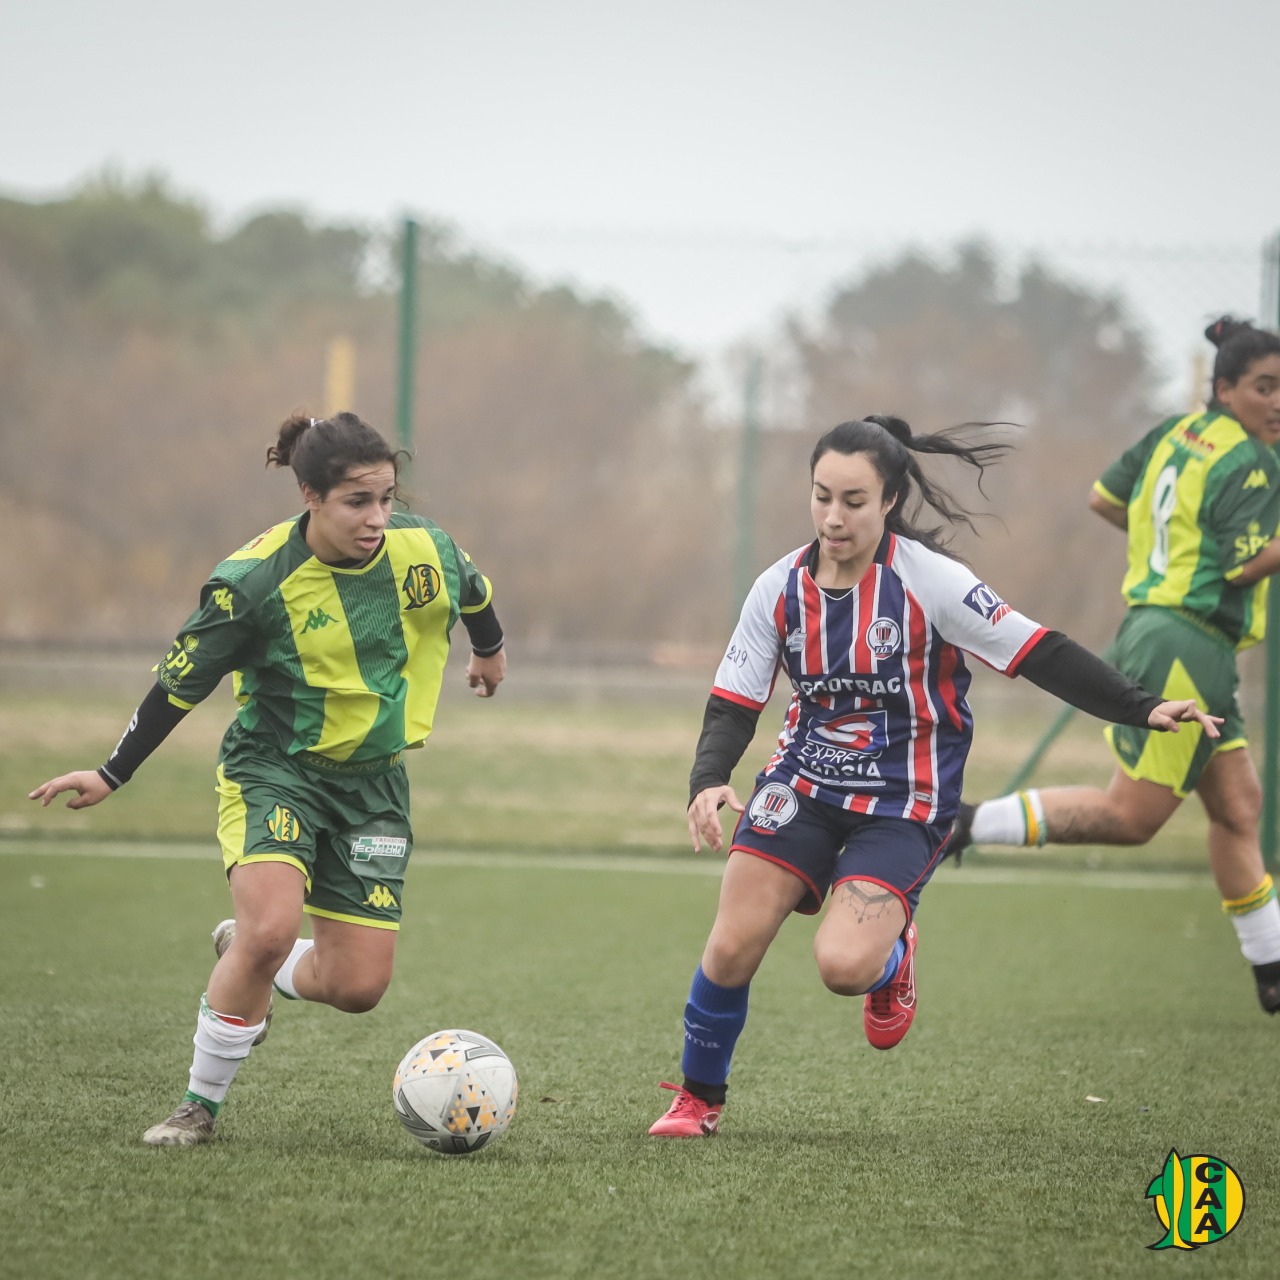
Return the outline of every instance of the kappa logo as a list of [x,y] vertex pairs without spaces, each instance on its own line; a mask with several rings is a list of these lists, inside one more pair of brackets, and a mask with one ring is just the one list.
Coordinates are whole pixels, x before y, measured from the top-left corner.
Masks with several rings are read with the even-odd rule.
[[266,824],[271,835],[274,840],[281,843],[292,843],[297,841],[300,835],[300,824],[289,808],[277,804],[272,812],[266,819]]
[[1258,468],[1250,471],[1242,486],[1244,490],[1259,488],[1269,488],[1269,483],[1265,473],[1262,469]]
[[393,908],[398,906],[396,898],[384,885],[376,885],[371,893],[364,901],[363,905],[370,906],[381,909]]
[[211,597],[215,605],[221,610],[226,612],[229,617],[234,617],[233,606],[233,599],[231,591],[226,588],[219,588],[214,590]]
[[1149,1185],[1146,1196],[1155,1201],[1155,1210],[1167,1233],[1161,1240],[1146,1247],[1156,1250],[1170,1249],[1193,1250],[1219,1241],[1232,1231],[1242,1216],[1245,1203],[1244,1189],[1238,1174],[1226,1162],[1214,1156],[1200,1155],[1181,1157],[1171,1148],[1162,1171]]
[[440,575],[434,566],[425,563],[410,566],[401,587],[408,600],[406,611],[423,607],[432,601],[439,593],[441,580]]
[[874,620],[868,628],[865,638],[866,644],[876,658],[881,659],[889,657],[900,649],[902,637],[900,627],[896,621],[887,617],[881,617]]
[[964,597],[964,604],[985,619],[989,620],[993,626],[1012,610],[989,586],[980,582]]
[[337,619],[328,614],[323,608],[318,607],[311,610],[299,634],[305,634],[311,631],[320,629],[331,623],[336,623]]
[[793,791],[782,783],[770,782],[760,789],[753,798],[749,806],[748,815],[755,830],[766,833],[775,832],[795,818],[798,812],[798,801]]
[[407,839],[402,837],[379,836],[356,836],[353,842],[351,852],[352,860],[356,862],[367,862],[373,857],[404,858],[407,852]]

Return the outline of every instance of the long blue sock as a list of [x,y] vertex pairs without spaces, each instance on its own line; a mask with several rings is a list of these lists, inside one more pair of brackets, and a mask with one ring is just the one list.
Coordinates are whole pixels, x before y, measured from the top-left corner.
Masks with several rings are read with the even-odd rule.
[[722,987],[707,978],[699,966],[693,978],[684,1016],[685,1042],[682,1060],[682,1069],[687,1080],[715,1087],[721,1087],[726,1083],[735,1044],[746,1022],[749,984],[734,988]]
[[882,976],[869,988],[868,992],[879,990],[895,977],[905,954],[905,944],[900,936],[896,941],[887,962]]

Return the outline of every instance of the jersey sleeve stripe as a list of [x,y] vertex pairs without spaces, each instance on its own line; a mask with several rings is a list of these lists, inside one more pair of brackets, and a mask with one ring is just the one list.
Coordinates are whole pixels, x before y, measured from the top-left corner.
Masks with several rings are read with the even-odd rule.
[[718,686],[713,686],[711,691],[712,695],[741,706],[758,711],[763,709],[767,704],[767,700],[763,702],[751,699]]
[[1048,632],[1048,628],[1041,626],[1033,633],[1018,651],[1005,669],[1004,674],[1010,677],[1016,676],[1018,668],[1027,655],[1040,641]]
[[1103,484],[1101,480],[1096,480],[1093,485],[1093,491],[1110,504],[1119,509],[1125,509],[1127,505],[1125,502],[1109,491]]

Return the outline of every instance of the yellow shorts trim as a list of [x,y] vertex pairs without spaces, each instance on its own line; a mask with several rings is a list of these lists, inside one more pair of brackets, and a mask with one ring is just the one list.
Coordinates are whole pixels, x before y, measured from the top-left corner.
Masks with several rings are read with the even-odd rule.
[[301,872],[305,880],[306,893],[311,891],[312,883],[307,867],[301,861],[286,854],[268,853],[257,853],[229,855],[224,851],[224,868],[229,873],[233,866],[260,863],[283,863],[294,867]]
[[346,923],[392,931],[398,931],[400,927],[399,922],[379,921],[347,914],[335,912],[304,904],[303,911],[307,914]]

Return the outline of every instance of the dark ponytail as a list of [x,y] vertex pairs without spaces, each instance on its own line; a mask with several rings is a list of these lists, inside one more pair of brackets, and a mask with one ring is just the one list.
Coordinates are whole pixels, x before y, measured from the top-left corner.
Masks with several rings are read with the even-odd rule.
[[1280,336],[1268,330],[1256,328],[1251,322],[1238,320],[1226,314],[1205,328],[1204,336],[1218,349],[1213,369],[1210,408],[1221,409],[1216,397],[1217,385],[1221,381],[1231,387],[1236,385],[1256,360],[1275,354],[1280,354]]
[[885,498],[895,500],[885,522],[890,531],[918,542],[933,550],[950,555],[944,536],[945,527],[919,528],[913,523],[923,506],[931,508],[950,525],[962,524],[973,530],[972,515],[939,486],[930,482],[920,467],[916,454],[932,454],[956,457],[977,471],[980,492],[984,469],[1004,456],[1012,446],[1004,442],[972,442],[961,434],[972,428],[982,429],[1012,424],[975,422],[961,424],[933,434],[916,435],[903,419],[886,415],[871,415],[864,419],[841,423],[827,432],[818,441],[810,460],[811,475],[824,453],[867,454],[883,484]]
[[400,461],[409,455],[403,450],[393,450],[378,432],[351,412],[341,412],[328,419],[317,419],[299,414],[292,415],[280,426],[277,442],[267,449],[267,465],[292,468],[300,485],[305,484],[323,498],[346,477],[352,467],[367,467],[390,463],[398,475]]

